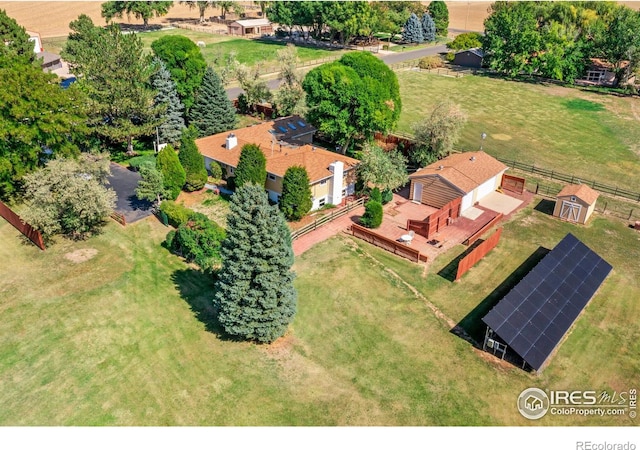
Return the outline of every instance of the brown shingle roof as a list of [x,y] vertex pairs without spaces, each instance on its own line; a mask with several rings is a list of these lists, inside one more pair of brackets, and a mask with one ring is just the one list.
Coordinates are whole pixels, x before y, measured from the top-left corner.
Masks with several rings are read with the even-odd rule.
[[594,190],[586,185],[582,184],[574,185],[567,185],[558,193],[557,197],[565,197],[574,196],[580,199],[589,205],[593,205],[599,196],[599,193]]
[[472,191],[486,181],[507,169],[507,166],[482,151],[473,152],[455,153],[424,168],[420,169],[410,176],[411,179],[425,177],[439,176],[463,192],[468,193]]
[[[311,184],[333,175],[328,166],[335,161],[343,161],[345,172],[355,167],[360,162],[355,159],[307,144],[299,146],[280,144],[274,137],[273,141],[270,131],[274,129],[274,120],[256,125],[197,139],[196,144],[201,154],[219,162],[233,167],[237,166],[242,147],[247,144],[258,144],[266,157],[266,171],[282,178],[289,167],[298,165],[306,168]],[[226,139],[230,133],[235,133],[239,144],[232,149],[225,149]]]

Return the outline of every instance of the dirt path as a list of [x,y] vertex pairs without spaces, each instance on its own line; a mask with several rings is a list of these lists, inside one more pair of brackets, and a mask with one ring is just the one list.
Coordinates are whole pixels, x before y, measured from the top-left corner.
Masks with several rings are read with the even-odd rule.
[[386,266],[362,248],[360,248],[362,254],[383,269],[410,290],[415,297],[423,302],[434,314],[436,318],[445,323],[451,332],[468,342],[475,347],[479,347],[479,345],[465,330],[458,326],[456,322],[444,313],[435,305],[431,302],[414,286],[407,282],[394,271]]

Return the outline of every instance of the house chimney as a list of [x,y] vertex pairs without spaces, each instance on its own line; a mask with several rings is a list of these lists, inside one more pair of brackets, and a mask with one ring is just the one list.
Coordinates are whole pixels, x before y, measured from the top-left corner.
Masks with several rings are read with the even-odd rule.
[[226,141],[226,148],[229,150],[237,146],[238,142],[237,143],[237,138],[234,133],[231,133],[227,136]]
[[443,170],[444,166],[443,165],[439,165],[438,168],[438,170]]
[[475,156],[471,156],[470,161],[472,161],[472,162],[476,160]]

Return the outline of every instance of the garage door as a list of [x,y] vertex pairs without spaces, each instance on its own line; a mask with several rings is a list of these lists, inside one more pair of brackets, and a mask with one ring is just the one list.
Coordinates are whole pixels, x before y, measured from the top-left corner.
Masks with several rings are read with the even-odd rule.
[[480,185],[477,189],[477,194],[476,201],[479,201],[484,197],[494,191],[496,186],[496,177],[494,177]]

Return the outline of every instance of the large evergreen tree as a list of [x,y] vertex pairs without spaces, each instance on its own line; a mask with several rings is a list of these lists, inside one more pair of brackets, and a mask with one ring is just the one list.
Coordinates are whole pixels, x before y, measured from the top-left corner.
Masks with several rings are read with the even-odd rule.
[[433,42],[436,38],[436,26],[434,21],[428,13],[424,13],[421,20],[422,31],[423,37],[425,42]]
[[35,56],[34,51],[34,43],[29,41],[29,37],[24,28],[19,25],[14,19],[8,16],[4,10],[0,9],[0,55],[8,55],[14,58],[18,57],[29,62],[33,61]]
[[287,220],[294,221],[299,220],[307,214],[311,209],[313,203],[309,179],[306,169],[301,166],[293,166],[288,168],[283,179],[282,195],[279,204],[281,210],[284,214]]
[[216,284],[214,303],[218,311],[218,318],[225,331],[232,336],[264,343],[270,343],[285,333],[296,312],[297,294],[293,284],[294,274],[291,270],[294,259],[289,228],[276,206],[270,206],[262,185],[247,184],[236,191],[230,204],[230,213],[228,217],[226,238],[222,241],[221,254],[223,263]]
[[179,159],[186,174],[185,190],[189,192],[202,189],[207,181],[208,176],[203,155],[199,151],[197,146],[194,140],[197,135],[197,131],[193,127],[183,130],[179,155]]
[[157,156],[156,165],[158,169],[162,174],[168,198],[175,201],[186,181],[186,175],[184,170],[174,149],[171,145],[168,145],[160,151]]
[[437,35],[446,37],[448,35],[449,19],[449,12],[445,2],[443,1],[432,1],[428,7],[428,11],[435,23]]
[[160,114],[159,119],[163,121],[159,126],[158,133],[161,142],[176,145],[180,140],[185,124],[183,116],[184,112],[184,106],[181,102],[177,93],[175,83],[171,80],[171,75],[163,61],[156,57],[154,64],[157,69],[151,79],[152,85],[156,92],[154,103],[166,109]]
[[254,144],[247,144],[242,147],[237,168],[235,170],[235,186],[238,188],[243,186],[244,184],[251,183],[264,187],[266,180],[267,173],[266,170],[266,159],[264,153],[261,151],[259,146]]
[[226,131],[235,127],[236,119],[235,110],[223,86],[219,76],[211,67],[207,67],[202,83],[195,96],[195,102],[189,113],[189,122],[197,129],[199,137],[207,136]]
[[415,13],[413,12],[405,24],[403,29],[402,36],[403,41],[410,43],[421,43],[425,40],[422,31],[422,25],[419,20]]

